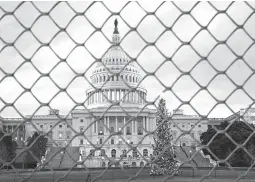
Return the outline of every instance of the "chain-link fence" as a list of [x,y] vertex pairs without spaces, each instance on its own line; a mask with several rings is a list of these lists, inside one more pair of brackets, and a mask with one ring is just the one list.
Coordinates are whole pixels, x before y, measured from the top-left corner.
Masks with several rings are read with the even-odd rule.
[[[128,2],[1,2],[0,7],[0,97],[1,119],[1,180],[67,181],[120,180],[157,181],[193,179],[200,181],[215,177],[232,181],[238,181],[244,178],[253,179],[254,151],[254,112],[252,107],[254,102],[254,42],[255,34],[254,3],[247,2]],[[154,138],[162,123],[157,123],[159,117],[158,98],[164,98],[170,113],[167,117],[173,139],[170,146],[162,146],[162,152],[171,149],[174,158],[178,161],[178,165],[172,174],[161,177],[150,176],[149,171],[161,154],[156,155],[153,148]]]

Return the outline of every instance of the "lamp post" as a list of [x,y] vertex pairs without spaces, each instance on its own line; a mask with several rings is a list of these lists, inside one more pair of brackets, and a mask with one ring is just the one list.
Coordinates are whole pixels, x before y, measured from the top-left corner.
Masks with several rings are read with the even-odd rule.
[[101,166],[102,167],[106,167],[104,166],[103,165],[104,159],[105,159],[103,155],[101,158],[101,163],[102,161]]
[[[191,148],[189,151],[190,157],[191,160],[192,151]],[[192,168],[192,173],[194,179],[194,168]]]

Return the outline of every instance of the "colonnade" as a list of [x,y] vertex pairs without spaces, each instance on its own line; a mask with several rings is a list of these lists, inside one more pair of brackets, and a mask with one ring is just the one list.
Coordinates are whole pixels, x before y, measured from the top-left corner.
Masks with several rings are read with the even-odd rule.
[[[130,122],[129,121],[126,117],[122,116],[123,120],[121,122],[119,121],[117,116],[106,116],[102,118],[104,119],[103,120],[104,124],[110,130],[107,130],[106,127],[101,128],[104,130],[102,132],[107,135],[111,129],[110,126],[110,117],[113,118],[114,118],[115,125],[114,128],[114,132],[118,132],[119,130],[119,128],[121,128],[124,126],[125,126],[122,131],[125,136],[127,133],[127,127],[130,127],[130,135],[137,134],[139,133],[138,128],[138,120],[133,120]],[[141,116],[142,118],[141,126],[140,127],[142,127],[141,130],[142,128],[141,132],[144,133],[143,130],[150,131],[151,129],[151,125],[149,122],[149,117],[145,116]],[[102,122],[100,121],[95,121],[94,124],[94,131],[92,131],[96,134],[98,134],[100,129],[99,126],[99,122]],[[118,128],[118,123],[121,123],[121,127],[119,127]],[[127,123],[128,121],[130,124],[128,125],[126,125]],[[131,128],[130,126],[131,125]]]
[[[106,103],[108,99],[109,100],[116,101],[122,100],[123,102],[132,103],[136,103],[143,104],[146,102],[144,101],[146,98],[146,93],[138,90],[134,92],[134,91],[129,92],[129,90],[125,89],[107,89],[107,90],[91,92],[87,93],[87,97],[88,99],[87,101],[88,105],[100,103]],[[107,100],[106,98],[107,96]]]
[[[3,128],[4,131],[8,133],[11,133],[16,129],[17,125],[4,125]],[[20,128],[23,132],[24,130],[24,126],[22,126],[22,130],[21,127],[16,131],[19,132]]]

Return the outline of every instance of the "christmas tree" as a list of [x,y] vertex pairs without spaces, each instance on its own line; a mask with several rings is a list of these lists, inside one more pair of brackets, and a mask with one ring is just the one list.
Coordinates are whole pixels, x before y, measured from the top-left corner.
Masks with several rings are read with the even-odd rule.
[[152,166],[150,172],[151,175],[169,175],[174,174],[172,173],[178,174],[178,169],[176,157],[174,148],[172,144],[173,137],[172,137],[170,129],[169,114],[166,108],[166,104],[164,99],[160,99],[157,110],[156,117],[156,124],[157,128],[155,132],[154,139],[153,150],[153,154],[151,157],[152,162]]

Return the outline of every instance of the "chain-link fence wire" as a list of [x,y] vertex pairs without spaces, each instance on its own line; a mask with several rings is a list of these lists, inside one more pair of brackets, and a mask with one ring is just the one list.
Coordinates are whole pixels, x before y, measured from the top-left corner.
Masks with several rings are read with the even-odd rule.
[[[7,16],[11,16],[24,30],[13,36],[13,40],[7,40],[0,34],[0,39],[3,44],[0,55],[6,47],[12,47],[25,61],[17,67],[14,71],[10,73],[0,66],[3,75],[0,84],[7,78],[11,77],[22,87],[23,91],[13,102],[7,102],[4,98],[0,97],[1,102],[5,105],[1,108],[1,112],[8,107],[12,107],[22,117],[21,126],[27,123],[31,124],[37,132],[40,132],[33,122],[33,117],[41,108],[46,106],[52,109],[50,104],[59,93],[63,92],[76,104],[63,119],[60,115],[55,115],[60,120],[47,132],[42,134],[57,146],[59,145],[49,135],[60,122],[65,122],[70,128],[74,134],[65,147],[59,148],[58,153],[62,151],[72,159],[75,164],[67,171],[65,175],[55,181],[63,180],[77,165],[81,165],[88,171],[90,170],[83,164],[91,155],[87,155],[81,162],[77,162],[73,157],[66,149],[70,146],[73,139],[79,136],[84,137],[95,150],[100,150],[113,135],[119,136],[129,148],[128,153],[142,144],[143,139],[149,136],[153,136],[154,132],[147,132],[136,145],[130,145],[123,136],[116,132],[112,134],[108,127],[102,122],[104,126],[110,134],[106,140],[100,145],[93,144],[84,133],[95,122],[101,122],[105,114],[114,106],[118,106],[129,118],[126,124],[123,128],[134,119],[139,116],[143,109],[149,106],[157,107],[156,103],[159,96],[152,101],[144,100],[146,103],[142,109],[138,112],[136,117],[130,115],[122,106],[119,101],[113,102],[103,93],[104,98],[110,102],[111,106],[105,110],[101,117],[96,117],[86,106],[87,99],[83,102],[77,102],[66,90],[77,77],[84,77],[91,87],[100,92],[105,85],[113,76],[117,76],[132,62],[136,63],[145,74],[136,87],[131,87],[125,79],[121,80],[129,87],[129,91],[124,97],[131,92],[136,90],[139,85],[149,76],[153,76],[164,88],[163,92],[170,91],[181,103],[176,109],[180,108],[184,105],[189,105],[196,113],[200,118],[189,131],[184,130],[175,122],[171,120],[182,133],[175,141],[186,135],[191,136],[194,140],[198,140],[190,133],[202,120],[206,120],[211,112],[220,104],[223,104],[237,116],[233,120],[241,117],[226,102],[236,90],[241,89],[252,102],[249,106],[250,109],[254,102],[253,96],[244,89],[244,85],[250,80],[254,73],[254,69],[244,58],[244,56],[254,44],[254,36],[246,30],[245,26],[254,14],[254,4],[243,1],[242,6],[249,9],[250,13],[241,24],[236,21],[234,17],[230,16],[228,10],[237,5],[233,2],[225,4],[223,9],[218,8],[216,4],[209,2],[205,4],[216,12],[211,16],[209,21],[205,24],[201,23],[194,14],[195,9],[201,5],[201,2],[194,3],[187,9],[181,7],[178,3],[172,2],[159,2],[152,12],[147,10],[143,3],[135,2],[125,2],[121,8],[116,12],[111,9],[105,2],[94,2],[88,3],[85,9],[79,12],[71,3],[65,2],[58,2],[54,3],[49,7],[47,12],[42,11],[39,5],[33,2],[21,2],[16,4],[10,10],[4,6],[0,6],[2,13],[0,22],[4,20]],[[102,63],[101,59],[113,45],[108,48],[100,58],[96,57],[87,47],[86,44],[96,32],[101,32],[104,38],[111,44],[111,41],[102,29],[112,16],[116,16],[125,23],[129,30],[123,35],[119,45],[130,59],[129,63],[118,73],[114,73],[104,65],[105,69],[112,75],[101,88],[96,88],[92,83],[90,79],[86,77],[87,72],[96,63]],[[254,156],[244,147],[251,138],[255,132],[253,128],[247,124],[253,132],[246,140],[243,144],[239,144],[229,136],[226,131],[233,125],[230,123],[225,130],[218,130],[216,127],[212,126],[217,132],[207,145],[201,147],[211,152],[215,159],[219,162],[225,162],[232,171],[236,170],[228,163],[228,159],[239,149],[243,149],[254,162]],[[44,73],[33,64],[32,59],[40,48],[45,46],[48,47],[60,61],[47,73]],[[94,61],[83,73],[78,73],[66,60],[78,46],[83,46],[89,54],[93,57]],[[95,30],[82,42],[78,42],[68,33],[67,28],[77,16],[83,16]],[[235,55],[236,58],[223,72],[216,68],[207,58],[219,45],[225,45],[231,53]],[[225,134],[229,140],[237,146],[226,159],[220,160],[208,147],[216,136],[221,133]],[[192,49],[201,59],[188,71],[183,71],[172,59],[184,45],[189,45]],[[149,72],[139,63],[138,58],[148,46],[153,46],[165,59],[154,72]],[[72,111],[79,106],[83,106],[94,120],[83,132],[77,132],[67,120]],[[47,77],[60,90],[54,94],[49,101],[45,103],[41,102],[31,90],[42,77]],[[235,87],[225,99],[221,100],[214,96],[208,87],[218,75],[225,75],[228,79]],[[42,15],[48,17],[58,30],[49,40],[43,41],[35,35],[32,28]],[[227,18],[235,27],[224,40],[220,39],[211,32],[208,28],[217,16],[224,14]],[[153,16],[160,24],[164,29],[154,41],[149,41],[143,36],[143,32],[139,32],[137,29],[148,16]],[[175,92],[173,88],[182,77],[188,75],[199,87],[195,94],[186,102]],[[174,28],[183,16],[189,16],[199,26],[199,30],[188,40],[184,41],[174,29]],[[201,115],[199,111],[190,103],[200,91],[204,90],[217,102],[206,115]],[[30,116],[24,116],[14,104],[25,92],[29,92],[40,105]],[[32,66],[40,75],[28,89],[15,77],[15,73],[26,63],[30,63]],[[171,56],[166,56],[156,43],[166,31],[170,31],[181,44],[173,53]],[[240,59],[242,59],[246,65],[252,72],[241,85],[236,83],[226,72]],[[60,86],[50,75],[55,68],[59,66],[63,62],[76,74],[64,88]],[[216,73],[206,85],[201,85],[191,73],[204,59]],[[156,74],[166,62],[171,62],[181,74],[175,80],[170,86],[167,85],[160,80]],[[75,45],[64,58],[50,45],[58,35],[64,31],[67,37],[75,43]],[[28,31],[39,44],[39,45],[29,57],[18,49],[16,45],[22,35],[27,32]],[[199,52],[191,43],[202,31],[206,31],[216,43],[206,54]],[[146,45],[138,52],[136,56],[132,56],[121,44],[132,32],[135,32]],[[86,13],[98,4],[102,5],[111,14],[103,22],[100,27],[96,26]],[[234,34],[241,29],[251,43],[240,53],[231,47],[228,42]],[[144,12],[144,16],[141,17],[135,26],[130,25],[121,14],[131,3]],[[75,13],[63,27],[53,18],[51,13],[54,9],[64,4],[70,10]],[[24,25],[17,15],[17,11],[26,4],[33,7],[34,10],[38,12],[38,16],[33,20],[29,26]],[[158,10],[163,7],[169,6],[170,3],[180,13],[169,27],[157,14]],[[41,166],[46,166],[50,160],[42,164],[41,160],[34,156],[28,147],[24,147],[23,152],[27,151],[37,160],[40,165],[26,178],[31,178]],[[13,165],[14,161],[20,156],[16,156],[11,162],[0,161],[5,164],[0,168],[2,169],[6,166],[11,166],[17,175],[23,178],[18,170]],[[104,157],[113,165],[118,163],[123,160],[124,156],[120,157],[118,161],[114,161],[106,155]],[[200,181],[211,176],[216,167],[215,165],[207,175],[203,176]],[[252,168],[252,164],[243,175],[238,176],[237,181],[247,175]],[[199,151],[196,151],[189,160],[182,163],[180,167],[186,162],[191,162]],[[143,166],[134,176],[131,176],[128,180],[137,177],[144,168]],[[109,168],[109,165],[103,171],[96,179],[100,179]],[[140,156],[149,164],[153,163],[137,151]],[[1,139],[1,142],[6,135],[11,135],[17,131],[19,127],[16,128],[13,133],[4,135]],[[9,121],[1,117],[2,121],[7,122]],[[165,180],[174,176],[175,175],[167,176]],[[54,173],[54,169],[49,166],[50,170]],[[166,151],[170,146],[165,146]],[[51,158],[57,155],[56,152]],[[121,167],[122,171],[126,169]],[[32,146],[35,141],[29,146]],[[246,39],[240,40],[245,41]]]

